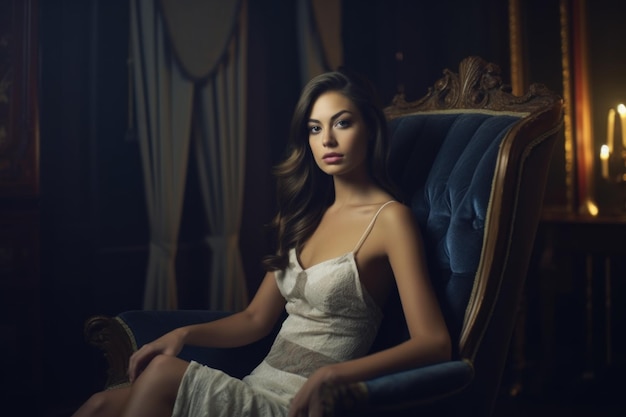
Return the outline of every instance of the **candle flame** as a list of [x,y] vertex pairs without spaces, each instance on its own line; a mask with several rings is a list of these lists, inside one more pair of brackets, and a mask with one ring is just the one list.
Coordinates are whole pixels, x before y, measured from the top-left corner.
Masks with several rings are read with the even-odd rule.
[[617,105],[617,110],[620,115],[626,115],[626,105],[625,105],[621,103]]
[[591,200],[587,200],[586,203],[587,209],[589,214],[594,217],[598,215],[599,213],[599,209],[597,205],[592,201]]
[[602,145],[601,147],[600,154],[600,158],[603,159],[608,159],[610,154],[609,146],[607,145]]

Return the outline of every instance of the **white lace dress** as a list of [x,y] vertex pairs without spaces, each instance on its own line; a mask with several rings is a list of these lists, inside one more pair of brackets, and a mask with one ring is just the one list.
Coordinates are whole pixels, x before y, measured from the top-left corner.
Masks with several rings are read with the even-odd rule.
[[184,375],[176,400],[173,417],[275,417],[287,415],[289,403],[309,376],[320,367],[353,359],[367,354],[377,333],[382,317],[381,311],[361,285],[355,259],[356,254],[369,234],[378,215],[388,202],[377,211],[353,251],[304,269],[300,264],[294,248],[289,253],[290,264],[286,269],[275,273],[278,286],[287,303],[286,308],[288,315],[268,355],[250,374],[241,380],[229,376],[220,371],[192,362]]

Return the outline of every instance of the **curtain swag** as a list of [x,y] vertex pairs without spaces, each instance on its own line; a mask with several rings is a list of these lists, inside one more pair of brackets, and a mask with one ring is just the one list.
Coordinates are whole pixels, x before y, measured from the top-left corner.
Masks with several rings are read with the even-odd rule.
[[246,0],[165,0],[155,1],[131,0],[131,57],[135,110],[135,127],[140,145],[151,239],[144,297],[144,309],[174,309],[178,308],[175,263],[189,154],[192,149],[197,157],[204,204],[211,231],[208,240],[212,254],[211,294],[207,298],[208,308],[236,310],[243,308],[247,302],[247,292],[238,245],[243,196],[245,142],[246,48]]
[[160,4],[171,46],[181,66],[188,77],[195,81],[203,79],[213,72],[221,59],[224,55],[228,45],[235,33],[242,6],[241,0],[160,0]]

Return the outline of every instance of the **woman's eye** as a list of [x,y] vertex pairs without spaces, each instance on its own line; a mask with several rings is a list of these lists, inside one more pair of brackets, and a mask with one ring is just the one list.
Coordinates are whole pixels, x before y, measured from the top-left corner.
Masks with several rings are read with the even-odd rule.
[[321,130],[322,129],[318,126],[309,126],[308,131],[309,129],[309,133],[314,134],[319,133]]
[[341,119],[336,122],[336,126],[340,128],[344,128],[349,127],[351,123],[350,122],[349,120]]

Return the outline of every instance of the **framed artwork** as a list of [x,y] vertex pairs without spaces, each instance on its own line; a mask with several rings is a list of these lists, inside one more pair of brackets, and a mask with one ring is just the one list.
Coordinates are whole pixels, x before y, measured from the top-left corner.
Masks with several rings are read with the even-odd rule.
[[37,67],[36,0],[0,0],[0,198],[33,197],[38,194],[38,115],[37,90]]
[[547,83],[550,89],[560,92],[564,100],[564,122],[563,131],[554,153],[544,206],[549,211],[567,212],[588,215],[597,215],[599,211],[597,201],[597,174],[599,162],[599,149],[596,142],[599,135],[594,123],[594,94],[598,96],[597,83],[592,80],[592,73],[599,73],[598,61],[590,55],[599,53],[598,45],[589,45],[592,39],[589,20],[601,22],[606,21],[593,12],[597,9],[612,9],[611,4],[618,0],[598,0],[591,3],[584,0],[509,0],[509,14],[512,92],[519,94],[528,88],[529,81]]
[[585,214],[598,215],[598,210],[594,190],[595,186],[593,174],[595,165],[592,127],[591,96],[589,77],[588,41],[587,27],[586,0],[560,0],[563,79],[563,96],[566,104],[564,118],[566,162],[566,174],[569,200],[578,213]]
[[623,34],[623,19],[626,14],[626,3],[618,0],[560,0],[563,80],[563,95],[565,102],[565,141],[568,194],[574,208],[578,214],[596,216],[623,216],[626,212],[626,115],[626,79],[623,74],[626,70],[626,53],[620,45]]

